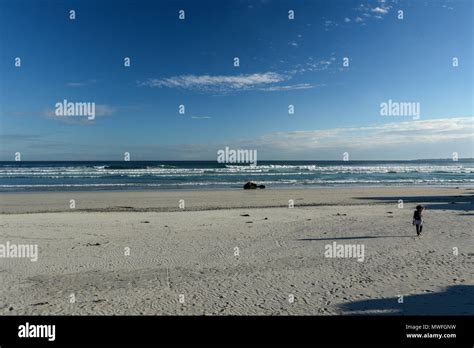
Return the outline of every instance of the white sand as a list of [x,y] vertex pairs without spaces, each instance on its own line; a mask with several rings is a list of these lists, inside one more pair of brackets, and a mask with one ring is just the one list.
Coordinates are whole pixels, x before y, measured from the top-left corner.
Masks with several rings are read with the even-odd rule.
[[[387,189],[343,189],[195,192],[145,192],[17,194],[0,194],[0,243],[39,244],[39,258],[36,263],[25,259],[0,258],[0,314],[177,314],[192,315],[363,314],[474,314],[474,286],[473,189]],[[328,258],[324,256],[325,246],[334,241],[341,244],[364,244],[365,260],[359,263],[355,258]],[[426,205],[424,238],[417,238],[411,222],[414,206],[424,201]],[[185,199],[186,211],[162,211],[177,210],[178,199]],[[69,210],[69,199],[76,197],[77,210]],[[295,199],[295,209],[287,208],[288,199]],[[38,211],[59,211],[63,212],[19,214]],[[398,198],[404,199],[404,208],[398,208]],[[404,295],[404,304],[398,303],[398,295]],[[76,303],[70,303],[70,294],[75,295]],[[455,246],[460,250],[457,256],[452,253]],[[179,302],[180,293],[184,295],[184,304]],[[125,248],[130,248],[130,256],[125,255]],[[230,209],[209,210],[219,206]],[[234,256],[236,246],[240,255]]]

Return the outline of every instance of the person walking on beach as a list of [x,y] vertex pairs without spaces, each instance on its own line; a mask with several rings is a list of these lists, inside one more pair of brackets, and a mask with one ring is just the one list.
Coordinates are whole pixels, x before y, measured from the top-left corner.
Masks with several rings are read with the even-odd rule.
[[417,205],[413,216],[413,222],[412,224],[416,226],[416,228],[417,236],[421,236],[423,225],[423,217],[422,213],[424,209],[425,208],[421,205]]

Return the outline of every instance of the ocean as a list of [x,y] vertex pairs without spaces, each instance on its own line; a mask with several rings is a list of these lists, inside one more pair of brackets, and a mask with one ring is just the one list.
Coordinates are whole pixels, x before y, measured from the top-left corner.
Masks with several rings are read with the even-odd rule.
[[260,161],[257,166],[225,164],[209,161],[84,161],[76,162],[42,161],[0,162],[0,192],[9,192],[119,190],[212,189],[241,189],[248,180],[265,185],[267,189],[280,188],[383,186],[468,186],[474,184],[474,159],[461,159],[459,161],[445,160],[391,161]]

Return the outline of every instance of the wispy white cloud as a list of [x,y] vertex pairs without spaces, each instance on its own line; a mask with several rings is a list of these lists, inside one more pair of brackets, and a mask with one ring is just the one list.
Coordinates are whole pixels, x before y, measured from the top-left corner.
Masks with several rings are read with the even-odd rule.
[[288,79],[288,77],[274,72],[268,72],[264,73],[245,74],[235,75],[182,75],[160,79],[152,78],[138,83],[139,86],[145,86],[157,88],[167,87],[170,88],[178,88],[203,91],[218,92],[222,92],[236,90],[244,90],[253,89],[262,86],[282,82]]
[[330,20],[326,20],[324,21],[324,25],[325,31],[331,30],[330,29],[338,26],[338,23],[336,21]]
[[[343,152],[349,152],[352,159],[404,159],[427,158],[450,158],[453,152],[458,152],[461,158],[472,158],[474,155],[472,146],[473,142],[474,122],[473,116],[424,120],[401,120],[397,118],[392,122],[384,124],[374,124],[366,126],[269,133],[253,138],[230,139],[220,142],[172,144],[167,145],[151,144],[133,145],[130,151],[141,154],[145,160],[160,152],[164,159],[175,160],[179,159],[190,160],[211,159],[215,158],[215,150],[227,146],[238,148],[257,149],[259,159],[341,159]],[[67,148],[72,144],[49,142],[45,134],[41,135],[45,140],[34,134],[19,135],[18,134],[5,135],[5,146],[16,145],[7,151],[3,148],[4,158],[10,158],[11,154],[16,151],[19,139],[31,148],[31,156],[37,151],[37,158],[44,158],[44,153],[52,154],[56,159],[70,158],[89,159],[84,153],[64,153],[76,150]],[[100,149],[93,149],[93,144],[84,143],[79,147],[87,154],[93,153],[101,159],[111,158],[116,151]],[[193,118],[202,118],[207,116],[194,116]],[[53,153],[57,150],[57,156]]]
[[376,16],[383,16],[389,13],[389,10],[393,7],[389,5],[388,5],[386,0],[378,0],[376,5],[372,4],[373,3],[362,4],[356,9],[360,12],[361,12],[364,17],[369,18]]
[[81,87],[86,85],[86,83],[84,82],[70,82],[66,83],[66,86],[69,87]]
[[[276,86],[264,87],[257,89],[261,91],[266,91],[270,92],[275,91],[286,91],[293,90],[306,89],[310,89],[315,87],[315,85],[310,84],[306,83],[303,83],[299,84],[290,85]],[[323,86],[322,83],[321,85],[317,85],[319,86]]]
[[286,153],[291,152],[312,151],[326,149],[380,149],[386,147],[427,145],[438,144],[450,141],[472,141],[472,135],[474,131],[473,117],[458,117],[426,120],[413,120],[370,125],[371,126],[338,128],[319,130],[283,132],[269,133],[253,140],[249,139],[242,140],[248,145],[260,149],[270,149],[274,152],[282,151]]
[[93,79],[89,79],[91,80],[83,81],[67,82],[66,85],[68,87],[82,87],[87,86],[93,84],[97,82],[97,80]]
[[354,10],[356,10],[352,18],[347,16],[343,19],[346,24],[352,22],[361,24],[366,26],[366,22],[371,19],[383,19],[389,12],[392,8],[392,6],[388,4],[387,0],[378,0],[374,1],[367,1],[369,2],[359,4]]
[[371,9],[371,13],[372,12],[380,14],[387,14],[388,12],[388,7],[381,7],[377,6],[377,7]]
[[343,127],[327,129],[283,132],[275,132],[261,135],[255,138],[228,139],[223,143],[189,144],[184,147],[186,152],[181,145],[175,154],[181,158],[184,152],[188,159],[214,158],[216,148],[223,148],[227,146],[238,148],[256,149],[260,159],[335,159],[342,158],[342,154],[346,151],[350,153],[351,159],[406,159],[451,157],[453,152],[458,152],[460,157],[470,157],[474,155],[472,148],[472,136],[474,129],[472,116],[424,120],[401,120],[397,119],[392,122],[358,127]]
[[109,116],[115,113],[117,110],[116,108],[110,105],[104,104],[96,104],[96,116]]
[[297,74],[313,71],[325,70],[332,62],[332,60],[318,61],[320,62],[311,61],[306,64],[296,66],[293,70],[282,73],[270,72],[234,75],[181,75],[164,78],[152,78],[142,81],[137,82],[137,86],[144,86],[154,88],[175,88],[207,93],[227,93],[241,91],[260,91],[267,92],[286,91],[313,88],[317,86],[309,83],[290,83],[290,80]]
[[330,58],[324,59],[316,59],[312,57],[309,57],[307,62],[303,63],[296,64],[293,69],[289,70],[290,71],[285,72],[286,76],[293,76],[299,74],[304,74],[310,72],[318,72],[328,70],[333,63],[334,63],[336,58],[332,55]]
[[[269,71],[250,74],[228,75],[181,75],[159,78],[150,78],[136,82],[137,86],[141,87],[160,88],[173,88],[205,93],[214,93],[223,94],[235,92],[250,91],[256,91],[271,92],[307,89],[324,86],[325,84],[316,84],[298,81],[293,81],[298,77],[311,72],[318,72],[326,70],[336,61],[333,53],[329,58],[323,59],[319,58],[309,57],[306,62],[293,65],[291,69],[283,69],[273,65],[273,69],[281,72]],[[288,61],[280,60],[280,63],[287,65]],[[297,41],[289,43],[298,46]],[[296,36],[300,39],[303,35]]]

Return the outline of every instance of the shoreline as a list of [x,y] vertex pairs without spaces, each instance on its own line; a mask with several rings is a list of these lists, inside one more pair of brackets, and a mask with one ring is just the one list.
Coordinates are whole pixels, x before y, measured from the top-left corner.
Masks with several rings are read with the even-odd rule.
[[[416,189],[427,188],[442,188],[447,189],[470,188],[474,188],[474,184],[470,183],[459,183],[457,184],[442,185],[438,184],[394,184],[390,185],[382,184],[379,185],[375,184],[366,185],[362,184],[332,185],[318,185],[273,186],[269,186],[262,190],[306,190],[329,189],[364,189],[403,188],[412,188]],[[39,194],[54,193],[79,192],[94,192],[98,193],[103,192],[177,192],[188,191],[192,192],[201,191],[239,191],[243,190],[244,183],[234,187],[233,186],[221,187],[195,186],[195,188],[161,188],[145,189],[141,188],[135,189],[95,189],[91,188],[86,190],[67,190],[69,189],[59,190],[11,191],[4,191],[0,190],[0,194],[41,193]],[[261,183],[258,181],[251,181],[259,184]]]

